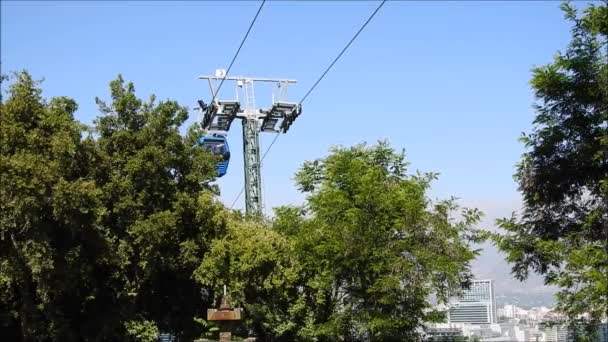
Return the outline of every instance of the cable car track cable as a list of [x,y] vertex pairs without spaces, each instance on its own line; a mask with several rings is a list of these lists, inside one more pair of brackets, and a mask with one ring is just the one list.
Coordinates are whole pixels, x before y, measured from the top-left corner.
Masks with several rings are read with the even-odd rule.
[[[351,45],[383,6],[387,0],[382,0],[381,2],[351,39],[332,62],[299,102],[301,105],[316,87]],[[260,163],[262,163],[267,155],[268,154],[280,135],[278,132],[262,156]],[[243,187],[231,205],[229,209],[233,209],[236,203],[244,192],[245,187]]]
[[254,17],[251,23],[236,52],[226,72],[212,98],[211,103],[213,103],[219,92],[234,63],[240,52],[252,29],[252,28],[256,21],[266,1],[267,0],[263,0]]
[[333,61],[324,72],[300,101],[299,104],[302,104],[309,95],[316,87],[334,65],[341,57],[359,35],[365,28],[381,8],[385,4],[386,0],[382,0],[382,1],[372,14],[370,16],[356,33]]

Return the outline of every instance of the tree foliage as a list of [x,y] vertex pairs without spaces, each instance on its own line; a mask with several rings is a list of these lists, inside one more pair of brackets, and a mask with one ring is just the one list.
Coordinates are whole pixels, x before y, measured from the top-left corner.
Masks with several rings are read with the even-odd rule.
[[102,115],[97,119],[94,130],[80,124],[72,118],[78,106],[72,99],[62,97],[45,100],[37,83],[25,72],[20,72],[8,89],[8,98],[1,103],[1,151],[0,310],[0,322],[6,331],[27,341],[44,340],[150,340],[155,333],[163,330],[185,338],[197,335],[196,323],[191,319],[208,305],[200,295],[201,288],[191,277],[213,238],[223,235],[226,224],[224,207],[215,200],[216,190],[208,185],[215,176],[213,157],[199,145],[200,130],[192,129],[183,137],[178,130],[187,118],[186,110],[173,101],[143,101],[137,98],[132,83],[125,84],[120,76],[111,83],[111,104],[98,101]]
[[229,298],[233,305],[241,305],[245,309],[244,326],[247,330],[236,331],[245,336],[252,330],[261,340],[277,338],[288,341],[296,340],[298,327],[296,323],[298,315],[304,309],[298,286],[302,271],[294,249],[294,243],[286,236],[272,229],[265,223],[258,221],[245,221],[234,218],[229,225],[228,233],[224,237],[213,242],[211,249],[195,273],[195,278],[203,284],[215,290],[217,306],[223,286],[227,286]]
[[191,128],[184,137],[180,135],[179,129],[187,118],[187,110],[173,101],[155,102],[154,96],[145,102],[136,97],[132,83],[125,84],[120,76],[110,84],[112,101],[109,105],[97,99],[102,115],[96,120],[97,142],[99,150],[94,176],[102,194],[101,200],[104,210],[99,219],[101,225],[108,228],[111,234],[113,263],[119,272],[114,273],[113,301],[127,317],[136,317],[155,322],[161,331],[168,331],[184,337],[191,337],[195,327],[193,317],[208,306],[200,297],[201,288],[192,279],[192,273],[204,255],[211,240],[222,235],[226,225],[224,207],[214,199],[215,190],[208,185],[215,175],[214,161],[199,143],[201,131]]
[[574,318],[580,314],[587,314],[592,321],[597,321],[608,312],[608,41],[608,7],[604,4],[589,6],[580,17],[572,6],[566,3],[562,6],[566,17],[572,24],[572,40],[564,53],[558,53],[552,63],[534,69],[531,84],[537,99],[533,132],[521,137],[527,149],[517,169],[516,178],[524,200],[522,216],[499,220],[498,224],[507,232],[501,236],[496,236],[497,246],[508,254],[507,260],[513,264],[513,273],[520,279],[525,279],[530,271],[544,275],[546,283],[560,287],[558,296],[559,308]]
[[82,127],[72,117],[78,106],[73,100],[63,97],[55,98],[48,102],[43,99],[37,82],[26,73],[19,73],[8,91],[9,98],[0,105],[1,114],[0,205],[0,309],[3,325],[18,325],[26,340],[50,338],[68,340],[75,338],[79,331],[81,307],[89,306],[88,280],[95,274],[94,266],[100,256],[97,251],[106,247],[108,243],[100,227],[95,224],[99,213],[100,193],[89,173],[94,166],[90,157],[94,152],[94,143],[89,139],[81,139]]
[[238,228],[223,240],[214,243],[210,258],[206,259],[197,273],[199,280],[218,289],[223,284],[233,284],[230,293],[237,304],[242,304],[252,316],[249,325],[263,340],[304,341],[394,341],[412,340],[418,337],[422,322],[441,318],[441,314],[431,309],[430,296],[434,294],[445,301],[447,293],[467,283],[470,277],[469,262],[478,254],[469,244],[483,237],[481,232],[473,228],[480,218],[478,210],[463,210],[459,221],[452,218],[457,207],[454,200],[431,202],[426,193],[435,174],[407,175],[407,166],[402,153],[397,153],[384,142],[372,147],[360,145],[349,148],[335,148],[327,158],[305,163],[296,176],[297,185],[309,196],[304,207],[278,207],[271,228],[250,223],[248,227]]
[[180,135],[188,111],[173,101],[142,100],[136,96],[133,84],[119,77],[110,83],[110,101],[97,100],[101,112],[90,128],[73,119],[78,105],[70,98],[43,99],[39,85],[26,71],[16,74],[1,109],[0,294],[0,326],[3,335],[26,341],[102,341],[107,340],[154,341],[160,333],[170,333],[182,341],[217,332],[217,326],[203,320],[208,307],[217,305],[223,285],[227,285],[233,304],[245,307],[242,335],[255,334],[262,340],[301,341],[397,341],[418,339],[422,322],[439,320],[442,315],[431,308],[431,295],[444,302],[448,293],[466,284],[471,276],[468,263],[478,254],[470,245],[484,237],[475,227],[481,215],[477,210],[459,209],[455,200],[431,201],[427,193],[436,174],[408,174],[404,154],[396,152],[386,143],[332,149],[328,157],[303,164],[296,176],[297,185],[308,197],[302,207],[279,207],[273,221],[247,219],[229,211],[217,201],[218,190],[213,184],[216,159],[200,145],[201,130],[195,127]]

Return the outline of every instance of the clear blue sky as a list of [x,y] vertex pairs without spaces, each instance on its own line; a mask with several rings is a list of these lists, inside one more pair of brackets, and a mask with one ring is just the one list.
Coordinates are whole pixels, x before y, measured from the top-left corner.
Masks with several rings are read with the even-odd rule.
[[[374,141],[386,138],[397,148],[405,148],[413,169],[441,172],[431,195],[442,198],[452,195],[487,212],[487,223],[518,208],[519,198],[512,175],[523,149],[517,139],[521,132],[531,129],[533,95],[528,84],[531,67],[548,63],[559,48],[563,50],[569,40],[569,24],[564,20],[557,1],[537,2],[388,2],[354,44],[305,102],[303,113],[286,136],[280,137],[264,164],[263,174],[267,207],[288,203],[301,203],[303,199],[293,185],[293,174],[303,161],[322,157],[332,145]],[[134,82],[139,95],[146,98],[153,92],[159,99],[172,98],[193,109],[197,99],[209,99],[208,85],[196,77],[227,66],[259,5],[255,1],[233,2],[30,2],[2,1],[1,6],[1,51],[2,73],[26,68],[37,78],[46,78],[43,87],[45,96],[72,96],[80,105],[76,119],[89,124],[97,114],[94,97],[108,98],[108,83],[119,73]],[[298,79],[299,84],[290,88],[289,98],[298,101],[378,4],[374,2],[271,1],[266,4],[231,73],[237,75]],[[243,185],[240,127],[237,123],[229,134],[233,155],[228,175],[221,179],[222,198],[229,206]],[[259,106],[270,103],[270,90],[259,88],[256,93]],[[221,97],[228,98],[235,92],[232,84],[224,84]],[[489,263],[481,272],[491,273],[507,267]],[[270,141],[273,135],[263,135],[263,149]]]

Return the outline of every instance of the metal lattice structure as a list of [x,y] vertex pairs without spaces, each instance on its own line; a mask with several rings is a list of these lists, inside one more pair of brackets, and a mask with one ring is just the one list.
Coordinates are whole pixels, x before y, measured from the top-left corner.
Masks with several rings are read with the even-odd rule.
[[[211,103],[207,105],[202,100],[198,101],[202,115],[201,124],[204,129],[210,131],[229,131],[233,121],[237,118],[242,120],[243,149],[246,213],[253,215],[261,215],[263,210],[260,150],[259,137],[260,132],[286,133],[302,111],[302,107],[300,103],[287,102],[285,99],[287,95],[287,88],[289,84],[295,84],[296,80],[246,77],[225,77],[225,70],[217,70],[215,76],[200,76],[199,78],[208,80],[212,98]],[[272,106],[268,108],[257,108],[255,102],[255,91],[254,86],[255,82],[269,82],[278,85],[272,95]],[[236,81],[236,100],[218,100],[214,84],[218,81]],[[241,105],[239,98],[243,98],[244,105]]]

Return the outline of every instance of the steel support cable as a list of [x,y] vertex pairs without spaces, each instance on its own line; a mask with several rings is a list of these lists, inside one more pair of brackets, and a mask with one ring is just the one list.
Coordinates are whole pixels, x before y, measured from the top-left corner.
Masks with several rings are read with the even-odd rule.
[[[364,23],[351,39],[332,62],[299,102],[301,105],[316,87],[351,45],[365,28],[383,6],[387,0],[382,0],[381,2]],[[269,152],[277,140],[281,133],[277,133],[267,149],[266,150],[263,155],[260,162],[262,163]],[[231,205],[230,209],[232,209],[244,191],[245,187],[243,187]]]
[[334,65],[341,57],[354,41],[365,28],[381,8],[385,4],[386,0],[382,0],[378,6],[347,44],[333,61],[319,78],[304,96],[300,101],[299,104],[302,104],[309,95],[316,87]]
[[251,23],[236,52],[228,68],[217,89],[213,95],[211,102],[212,105],[215,99],[219,93],[220,90],[235,61],[239,54],[252,29],[252,28],[256,21],[266,1],[267,0],[263,0],[260,5]]

